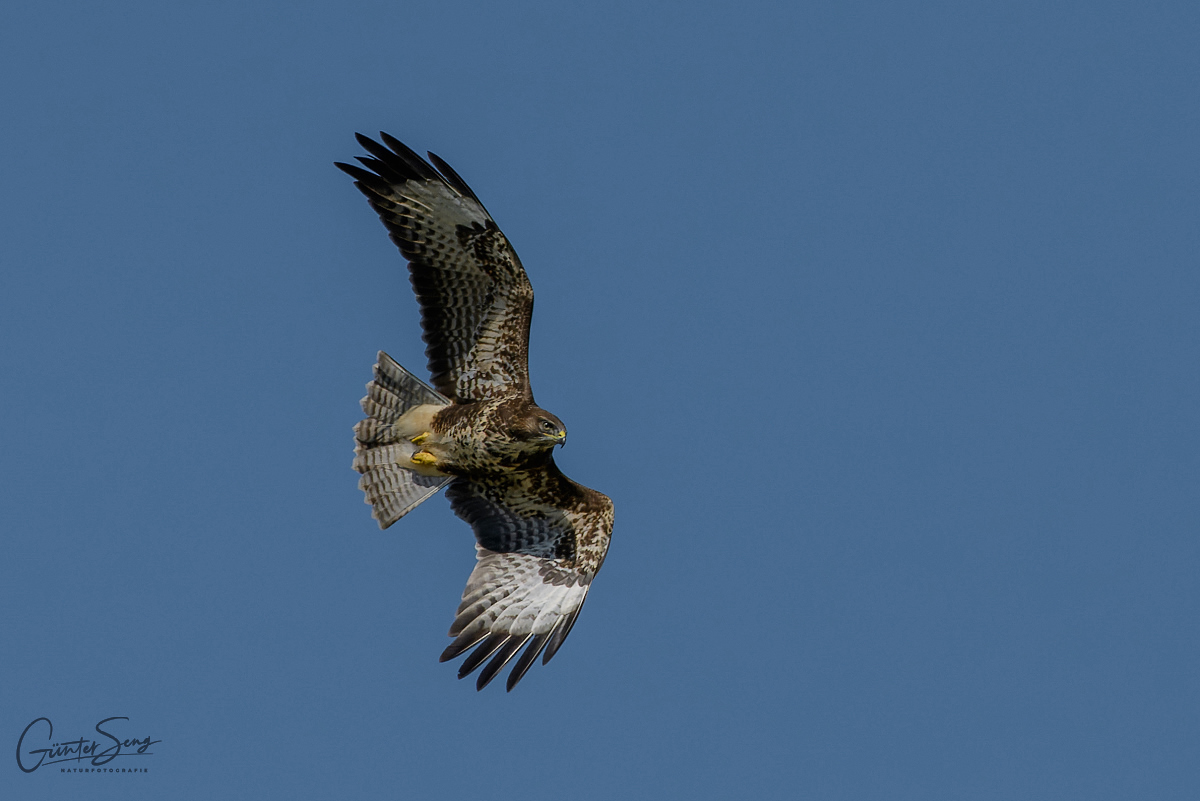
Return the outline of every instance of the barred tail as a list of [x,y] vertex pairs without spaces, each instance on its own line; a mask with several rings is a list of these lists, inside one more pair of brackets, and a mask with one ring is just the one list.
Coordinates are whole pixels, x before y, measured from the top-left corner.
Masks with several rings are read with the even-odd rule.
[[417,449],[411,442],[396,435],[392,426],[408,409],[425,404],[449,405],[450,401],[406,370],[385,353],[380,350],[372,381],[367,386],[368,394],[360,402],[367,417],[355,426],[356,447],[353,468],[363,475],[358,486],[365,494],[365,502],[373,506],[372,517],[377,520],[381,529],[386,529],[452,480],[444,476],[423,476],[403,467]]

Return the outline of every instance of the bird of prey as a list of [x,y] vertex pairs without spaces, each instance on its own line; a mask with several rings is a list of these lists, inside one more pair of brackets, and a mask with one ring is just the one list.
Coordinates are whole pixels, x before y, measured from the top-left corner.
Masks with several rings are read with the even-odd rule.
[[613,504],[607,496],[568,479],[553,462],[552,449],[566,440],[566,429],[558,417],[536,406],[528,379],[527,353],[534,293],[519,258],[475,194],[452,168],[431,152],[428,162],[390,135],[381,132],[382,144],[358,133],[357,141],[371,155],[357,158],[362,166],[337,163],[366,197],[406,259],[418,301],[432,387],[410,373],[381,350],[362,407],[367,417],[357,424],[354,469],[362,475],[359,485],[381,528],[387,528],[444,486],[453,512],[472,526],[476,539],[476,561],[448,635],[455,638],[440,657],[445,662],[473,649],[460,667],[461,679],[486,662],[476,684],[480,691],[524,647],[506,681],[510,692],[539,656],[548,663],[569,634],[607,552],[613,524]]

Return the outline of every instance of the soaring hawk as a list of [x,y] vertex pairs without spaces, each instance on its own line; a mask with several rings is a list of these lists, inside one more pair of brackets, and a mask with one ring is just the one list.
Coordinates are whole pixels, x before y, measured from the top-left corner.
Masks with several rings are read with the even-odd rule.
[[569,634],[607,552],[613,524],[613,504],[607,496],[571,481],[556,467],[551,451],[567,439],[562,421],[535,404],[528,377],[527,352],[533,301],[532,286],[514,250],[474,193],[452,168],[431,152],[429,163],[387,133],[381,133],[382,144],[360,134],[356,140],[371,156],[356,159],[364,166],[337,163],[367,198],[409,264],[411,282],[418,299],[432,388],[380,351],[362,408],[368,417],[356,425],[355,470],[362,474],[360,485],[381,528],[387,528],[445,485],[453,512],[471,525],[476,537],[476,562],[448,635],[455,638],[440,658],[446,662],[473,648],[458,672],[462,679],[486,661],[476,684],[480,691],[524,647],[506,681],[510,692],[539,655],[548,663]]

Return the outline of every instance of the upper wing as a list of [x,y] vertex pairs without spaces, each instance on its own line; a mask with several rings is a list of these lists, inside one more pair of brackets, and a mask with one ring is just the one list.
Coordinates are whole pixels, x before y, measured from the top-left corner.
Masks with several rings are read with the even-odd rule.
[[468,580],[450,635],[456,638],[440,657],[445,662],[478,645],[460,667],[459,678],[463,678],[491,656],[476,685],[481,689],[525,646],[506,683],[510,691],[544,650],[543,665],[551,659],[569,633],[586,598],[592,580],[606,556],[613,524],[613,504],[607,496],[571,481],[550,461],[545,468],[507,473],[484,479],[455,479],[446,491],[454,512],[472,526],[477,538],[477,564]]
[[431,152],[430,157],[441,173],[395,138],[381,132],[384,145],[358,133],[357,140],[373,157],[357,158],[367,169],[338,162],[337,166],[352,176],[389,231],[391,237],[409,262],[411,281],[420,305],[429,368],[435,388],[450,399],[469,400],[517,394],[532,398],[528,380],[527,347],[533,300],[533,291],[519,258],[474,193],[452,169]]

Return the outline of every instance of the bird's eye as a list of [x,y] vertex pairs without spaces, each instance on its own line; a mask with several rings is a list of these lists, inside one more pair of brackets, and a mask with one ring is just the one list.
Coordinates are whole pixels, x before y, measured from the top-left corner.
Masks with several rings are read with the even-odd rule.
[[552,422],[547,420],[543,420],[541,424],[542,430],[548,433],[554,433],[556,430],[556,428]]

